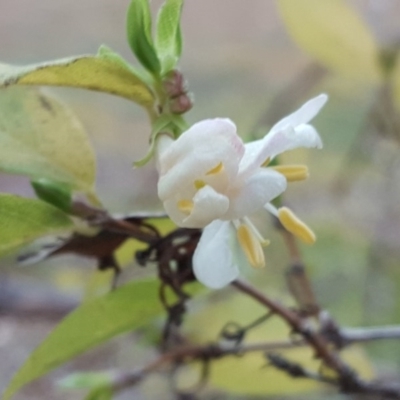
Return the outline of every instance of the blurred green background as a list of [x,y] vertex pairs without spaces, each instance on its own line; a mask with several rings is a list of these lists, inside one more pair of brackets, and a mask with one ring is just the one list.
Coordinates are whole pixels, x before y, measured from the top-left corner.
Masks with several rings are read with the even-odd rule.
[[[281,158],[286,163],[307,163],[312,177],[306,182],[292,183],[283,200],[316,231],[318,242],[312,247],[300,246],[319,300],[343,326],[362,326],[400,323],[400,207],[398,98],[400,71],[377,68],[377,77],[364,72],[371,66],[359,56],[366,43],[354,42],[360,36],[346,25],[346,19],[340,14],[305,15],[318,21],[317,29],[334,26],[326,35],[313,34],[315,39],[322,38],[316,49],[311,45],[304,50],[296,45],[298,37],[284,24],[275,0],[203,0],[186,2],[183,14],[184,49],[181,68],[195,97],[195,106],[186,118],[192,123],[205,118],[229,117],[237,124],[239,132],[244,138],[254,138],[266,133],[269,126],[319,92],[327,92],[331,99],[314,122],[325,144],[322,151],[295,150]],[[128,0],[57,0],[2,0],[0,6],[0,60],[12,64],[23,64],[87,53],[95,53],[100,44],[106,44],[132,62],[132,57],[125,39],[125,16]],[[133,171],[132,162],[145,154],[150,129],[145,114],[135,105],[116,97],[81,90],[52,88],[51,92],[68,103],[84,124],[96,151],[98,162],[98,192],[109,211],[121,213],[161,209],[156,193],[156,172],[152,165]],[[87,289],[94,266],[91,261],[67,257],[27,267],[16,266],[13,256],[1,262],[0,302],[0,388],[4,387],[23,360],[51,329],[65,309],[74,305]],[[77,399],[83,396],[57,390],[53,381],[77,369],[100,369],[137,366],[154,354],[144,346],[132,348],[137,339],[130,336],[112,342],[78,359],[61,370],[30,386],[15,399]],[[396,0],[356,0],[342,2],[362,26],[375,49],[374,60],[395,60],[400,36],[400,3]],[[249,271],[248,277],[284,300],[288,294],[282,274],[289,260],[280,236],[274,232],[269,220],[261,217],[260,228],[274,242],[267,250],[268,269],[260,280],[259,272]],[[377,374],[386,379],[399,379],[400,349],[397,341],[370,344],[365,347]],[[33,196],[27,178],[0,174],[0,191]],[[155,385],[146,384],[120,399],[170,398],[161,392],[167,390],[165,382],[159,379]],[[16,306],[59,306],[60,312],[50,317],[51,312],[32,314],[11,312]],[[230,399],[241,398],[246,391],[257,393],[251,383],[230,395],[219,394],[224,385],[207,394],[207,398]],[[248,305],[237,304],[238,313],[229,308],[232,319],[249,323]],[[231,292],[227,290],[211,295],[211,302],[231,303]],[[281,394],[303,390],[299,383],[284,381]],[[336,68],[328,50],[333,48],[336,43],[336,55],[347,62],[346,66]],[[257,370],[257,380],[264,362],[260,357],[246,365],[247,370]],[[208,302],[203,298],[193,303],[200,320]],[[199,329],[193,316],[188,331],[206,337]],[[302,14],[297,18],[305,32],[315,26],[311,23],[301,21]],[[207,312],[207,322],[219,321],[217,312]],[[365,358],[360,358],[354,367],[367,370]],[[314,0],[295,0],[306,10]],[[152,6],[155,11],[162,2],[153,0]],[[348,58],[347,43],[354,56]],[[274,388],[268,398],[279,395]],[[286,16],[285,20],[293,29],[293,22]]]

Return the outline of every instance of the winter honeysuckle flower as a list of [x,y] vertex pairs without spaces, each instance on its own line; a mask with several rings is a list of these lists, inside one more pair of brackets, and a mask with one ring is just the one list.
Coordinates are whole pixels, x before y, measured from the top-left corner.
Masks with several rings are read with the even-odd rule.
[[248,217],[253,213],[265,208],[277,217],[285,228],[307,243],[313,243],[315,239],[314,233],[288,209],[284,207],[277,209],[269,202],[286,190],[287,182],[305,179],[308,175],[307,166],[295,165],[268,167],[269,162],[277,155],[285,151],[300,147],[322,147],[322,142],[315,128],[307,123],[316,116],[327,100],[327,96],[322,94],[307,102],[297,111],[278,122],[264,138],[245,144],[237,134],[235,124],[230,119],[214,119],[204,120],[195,124],[174,141],[164,134],[159,139],[157,153],[157,165],[159,172],[158,193],[168,215],[178,226],[192,228],[204,228],[202,235],[193,257],[193,267],[196,278],[208,287],[217,288],[223,287],[238,277],[239,272],[238,265],[243,258],[254,267],[265,267],[263,246],[268,244]]

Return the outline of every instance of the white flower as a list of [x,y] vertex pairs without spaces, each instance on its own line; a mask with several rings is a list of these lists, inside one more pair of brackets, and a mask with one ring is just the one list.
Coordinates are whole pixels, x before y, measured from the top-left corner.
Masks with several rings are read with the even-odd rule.
[[276,124],[264,138],[245,144],[237,134],[235,124],[230,119],[211,119],[198,122],[185,132],[175,141],[164,135],[158,140],[157,165],[160,175],[158,186],[158,193],[168,215],[178,226],[192,228],[204,228],[202,235],[193,257],[193,268],[197,279],[207,286],[213,288],[221,288],[237,278],[239,274],[238,264],[244,258],[254,267],[265,267],[265,260],[262,246],[268,244],[250,220],[248,216],[261,209],[265,208],[279,218],[284,227],[308,243],[315,242],[315,237],[311,230],[299,220],[285,207],[278,210],[269,202],[285,191],[288,181],[305,179],[308,175],[307,166],[282,166],[266,168],[269,162],[277,155],[285,151],[300,147],[322,147],[322,142],[314,127],[308,124],[318,113],[327,100],[327,96],[322,94],[307,102],[299,109]]

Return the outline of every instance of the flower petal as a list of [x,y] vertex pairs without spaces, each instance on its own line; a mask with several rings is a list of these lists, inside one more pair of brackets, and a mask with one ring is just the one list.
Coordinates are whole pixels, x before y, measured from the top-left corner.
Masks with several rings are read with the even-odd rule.
[[230,222],[215,220],[204,229],[201,237],[193,257],[193,270],[196,277],[199,281],[210,288],[217,289],[224,287],[234,280],[239,276],[239,270],[237,266],[233,261],[231,246],[232,235],[235,234],[233,226]]
[[[278,131],[270,138],[268,145],[264,148],[268,153],[268,157],[272,159],[277,155],[289,150],[295,149],[300,147],[311,148],[322,148],[322,141],[314,127],[308,124],[297,125],[295,129],[289,127],[285,130]],[[262,157],[261,160],[265,160]]]
[[165,200],[172,195],[179,191],[180,187],[187,185],[207,174],[208,172],[222,163],[224,168],[224,173],[229,179],[233,179],[237,173],[240,160],[244,153],[244,146],[242,141],[236,132],[236,127],[232,121],[228,119],[212,119],[202,121],[193,125],[190,129],[185,132],[160,155],[158,165],[160,175],[160,179],[158,185],[158,193],[161,200]]
[[307,123],[316,116],[327,100],[327,95],[322,94],[306,102],[302,107],[292,114],[284,118],[276,124],[264,138],[256,141],[251,142],[245,145],[245,153],[240,163],[239,174],[242,177],[246,176],[259,167],[269,158],[271,159],[280,153],[300,147],[313,148],[311,147],[322,148],[322,142],[315,128]]
[[295,128],[296,126],[307,123],[313,119],[319,112],[328,100],[328,96],[325,94],[321,94],[313,98],[308,101],[304,104],[297,110],[293,113],[287,116],[274,125],[271,129],[269,134],[276,132],[281,130],[287,126],[291,126]]
[[207,185],[199,190],[197,192],[193,198],[193,208],[188,216],[184,211],[179,210],[178,203],[179,199],[175,197],[170,198],[164,202],[164,206],[167,213],[170,217],[178,226],[190,228],[202,228],[210,224],[213,220],[218,219],[225,214],[229,207],[229,199],[225,196],[218,193],[211,187]]
[[286,178],[278,172],[271,169],[266,169],[260,168],[248,177],[241,188],[237,192],[237,196],[230,196],[231,199],[229,209],[222,219],[227,220],[243,218],[245,216],[253,213],[261,209],[273,199],[285,191],[287,184]]

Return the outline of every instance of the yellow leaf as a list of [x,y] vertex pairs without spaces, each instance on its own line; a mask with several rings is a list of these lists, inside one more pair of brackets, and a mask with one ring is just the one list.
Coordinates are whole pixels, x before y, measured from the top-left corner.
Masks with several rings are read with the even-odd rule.
[[89,194],[94,194],[94,187],[96,171],[95,157],[85,131],[77,118],[68,108],[57,100],[45,94],[34,88],[12,87],[0,91],[0,169],[9,173],[23,174],[33,178],[46,178],[53,181],[65,183],[75,190],[82,191]]
[[138,77],[123,59],[110,50],[102,47],[97,55],[77,56],[25,66],[16,66],[4,64],[0,64],[0,86],[7,86],[13,84],[63,86],[81,88],[109,93],[126,98],[135,102],[150,110],[152,109],[154,101],[153,94],[141,78]]
[[278,0],[278,6],[289,33],[295,42],[303,49],[323,64],[336,72],[358,79],[375,82],[381,77],[378,65],[378,54],[377,45],[369,29],[353,9],[342,0]]

